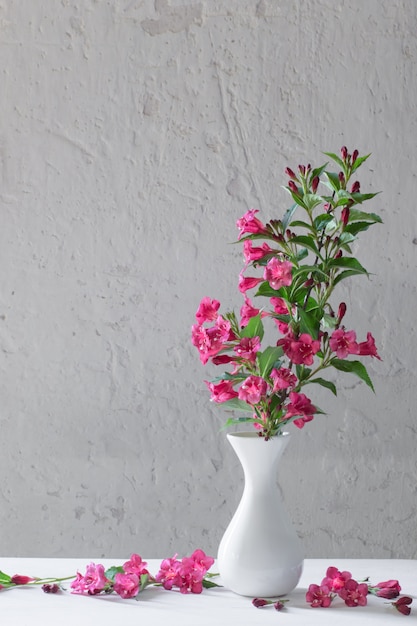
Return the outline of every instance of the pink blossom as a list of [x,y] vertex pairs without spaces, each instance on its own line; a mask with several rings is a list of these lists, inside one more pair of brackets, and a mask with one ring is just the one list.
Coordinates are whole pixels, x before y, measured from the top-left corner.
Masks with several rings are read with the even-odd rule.
[[280,340],[277,345],[283,345],[283,348],[286,354],[294,364],[300,364],[311,365],[314,360],[314,356],[320,349],[320,341],[314,340],[308,333],[303,333],[296,339],[291,340],[289,343]]
[[344,600],[346,605],[350,607],[359,606],[365,606],[367,602],[368,587],[366,583],[358,583],[355,579],[350,579],[345,582],[344,588],[340,589],[338,595]]
[[240,311],[241,321],[241,326],[242,328],[246,326],[251,318],[256,317],[259,313],[261,309],[254,308],[249,298],[245,295],[245,302],[242,306]]
[[246,293],[246,291],[255,287],[260,283],[262,282],[262,278],[250,277],[244,277],[241,273],[239,276],[239,280],[238,287],[240,292],[242,293]]
[[335,352],[338,358],[342,359],[346,358],[350,354],[359,354],[359,347],[356,341],[356,335],[355,331],[345,331],[342,327],[333,332],[329,341],[330,348]]
[[[284,299],[279,297],[271,297],[270,301],[274,308],[274,312],[279,315],[289,315],[288,307]],[[274,320],[279,330],[282,334],[286,334],[289,327],[287,323],[275,318]]]
[[86,572],[84,576],[78,572],[75,580],[71,583],[72,593],[86,593],[93,595],[100,593],[105,589],[109,582],[105,575],[104,565],[91,563],[86,567]]
[[35,580],[35,579],[28,576],[15,574],[11,578],[11,583],[15,584],[16,585],[25,585]]
[[205,381],[205,382],[211,393],[211,399],[213,402],[220,403],[226,402],[238,396],[238,394],[233,388],[232,381],[228,380],[223,380],[216,384]]
[[290,369],[286,368],[282,368],[278,369],[278,370],[274,368],[271,372],[270,376],[273,381],[273,392],[279,391],[283,389],[287,389],[295,386],[297,382],[297,377],[292,373]]
[[214,356],[222,350],[225,342],[231,340],[234,336],[231,330],[231,323],[219,316],[217,316],[216,325],[207,329],[201,325],[192,325],[192,344],[197,347],[202,363],[206,364],[210,357]]
[[290,392],[289,396],[290,404],[287,406],[286,419],[296,416],[302,416],[298,419],[294,420],[294,425],[301,429],[305,423],[312,420],[317,409],[312,405],[310,400],[305,394],[294,392]]
[[261,259],[268,254],[272,252],[272,250],[268,244],[263,243],[261,247],[253,247],[251,240],[246,240],[243,245],[244,251],[244,257],[247,263]]
[[314,608],[321,607],[328,608],[331,604],[333,597],[330,592],[331,591],[329,587],[325,585],[310,584],[308,590],[306,594],[306,601]]
[[332,566],[327,569],[326,576],[321,583],[329,586],[331,590],[337,593],[344,587],[347,580],[351,579],[351,573],[347,571],[339,571],[336,567]]
[[225,354],[222,355],[212,356],[212,363],[216,365],[218,365],[227,364],[235,361],[236,360],[232,357]]
[[389,580],[377,583],[375,593],[379,597],[388,599],[392,599],[396,597],[400,594],[401,588],[398,580]]
[[264,273],[264,279],[269,282],[270,286],[274,289],[278,290],[282,287],[291,285],[292,279],[292,263],[288,261],[280,261],[278,258],[274,257],[268,261]]
[[213,300],[208,297],[204,297],[201,301],[198,309],[196,315],[196,319],[201,326],[204,322],[211,321],[216,321],[218,314],[217,312],[220,306],[220,302],[216,300]]
[[114,586],[113,588],[116,593],[124,599],[128,599],[134,597],[139,593],[140,579],[136,573],[131,572],[129,573],[116,573],[114,581]]
[[126,574],[135,574],[139,577],[144,574],[149,574],[149,572],[146,568],[147,566],[147,562],[143,561],[141,557],[137,554],[132,554],[129,561],[125,562],[123,566],[123,569]]
[[369,331],[367,334],[367,341],[359,343],[359,355],[366,356],[376,357],[377,359],[382,360],[378,354],[377,351],[374,338]]
[[238,239],[240,239],[243,235],[248,233],[253,234],[266,233],[267,231],[265,225],[255,216],[260,210],[253,209],[247,211],[241,218],[237,220],[236,225],[240,231]]
[[266,395],[267,389],[267,385],[266,381],[262,378],[254,375],[251,375],[244,381],[239,389],[238,398],[252,405],[259,403],[262,397]]
[[202,583],[205,575],[214,562],[213,558],[208,556],[201,550],[195,550],[191,557],[184,557],[180,562],[175,556],[171,559],[164,559],[161,564],[159,571],[155,578],[157,582],[161,583],[165,589],[170,590],[173,586],[178,587],[181,593],[201,593],[203,587]]
[[243,358],[253,363],[256,361],[256,357],[257,353],[261,349],[261,345],[260,338],[257,336],[251,338],[247,337],[243,337],[240,341],[238,345],[235,346],[234,350],[239,358]]

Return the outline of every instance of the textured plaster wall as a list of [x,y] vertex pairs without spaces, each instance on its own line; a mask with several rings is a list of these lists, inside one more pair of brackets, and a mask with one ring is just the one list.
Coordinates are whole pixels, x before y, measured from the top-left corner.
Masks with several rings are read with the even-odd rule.
[[373,277],[352,279],[341,295],[349,304],[346,322],[362,337],[371,329],[384,361],[368,364],[377,394],[350,376],[340,377],[338,397],[318,388],[313,400],[328,413],[294,434],[278,476],[286,504],[309,557],[417,557],[416,301],[417,3],[413,0],[63,0],[0,0],[0,387],[0,555],[128,556],[133,551],[157,557],[186,553],[199,545],[212,554],[237,504],[243,480],[239,466],[220,429],[225,415],[210,404],[203,380],[211,375],[200,363],[188,337],[201,296],[217,297],[229,309],[242,304],[236,287],[242,252],[230,244],[236,237],[235,221],[249,208],[260,208],[262,220],[280,216],[288,205],[283,168],[303,163],[322,164],[324,150],[338,150],[342,144],[374,154],[361,175],[362,189],[384,192],[369,207],[385,220],[362,237],[356,252]]

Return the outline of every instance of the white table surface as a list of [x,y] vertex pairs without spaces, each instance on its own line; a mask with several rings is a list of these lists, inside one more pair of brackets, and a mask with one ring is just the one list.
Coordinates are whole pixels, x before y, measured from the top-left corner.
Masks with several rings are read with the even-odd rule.
[[[251,605],[251,598],[238,596],[224,588],[204,589],[202,594],[187,594],[151,587],[144,590],[140,595],[140,599],[123,600],[115,594],[99,596],[82,596],[69,593],[47,594],[38,587],[24,587],[0,590],[0,613],[1,623],[9,626],[113,626],[117,624],[145,624],[151,626],[220,626],[227,625],[246,626],[281,623],[290,626],[338,625],[399,624],[404,620],[409,624],[417,623],[417,560],[310,559],[305,561],[303,574],[298,587],[288,596],[290,600],[283,611],[278,612],[272,607],[257,609]],[[401,595],[408,595],[414,598],[409,617],[402,615],[384,599],[368,595],[368,604],[364,607],[346,607],[340,598],[336,598],[330,608],[312,608],[305,602],[305,593],[310,583],[320,583],[330,564],[341,570],[348,570],[356,580],[368,577],[372,583],[392,579],[398,579],[402,587]],[[102,563],[106,568],[112,565],[122,565],[130,555],[123,559],[77,558],[68,559],[24,558],[0,558],[0,570],[10,575],[17,574],[39,577],[56,577],[74,575],[78,569],[83,574],[89,562]],[[148,563],[148,570],[153,574],[157,573],[161,560],[145,559]]]

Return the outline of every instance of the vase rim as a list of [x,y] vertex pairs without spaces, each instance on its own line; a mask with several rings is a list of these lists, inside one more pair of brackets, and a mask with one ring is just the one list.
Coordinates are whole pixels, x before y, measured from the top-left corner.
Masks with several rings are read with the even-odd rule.
[[[228,432],[227,437],[235,438],[234,437],[238,438],[261,439],[259,436],[258,432],[248,431],[238,431],[240,432],[229,433]],[[285,432],[272,436],[270,439],[277,439],[283,437],[289,437],[291,433]]]

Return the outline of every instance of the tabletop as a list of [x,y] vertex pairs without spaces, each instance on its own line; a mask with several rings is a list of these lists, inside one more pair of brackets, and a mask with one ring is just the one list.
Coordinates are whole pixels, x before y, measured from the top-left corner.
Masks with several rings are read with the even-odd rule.
[[[239,596],[222,587],[206,589],[200,594],[184,594],[155,587],[148,587],[135,599],[125,600],[114,594],[91,596],[76,595],[69,592],[69,583],[65,585],[67,591],[56,594],[45,594],[40,587],[23,587],[0,590],[0,614],[2,623],[17,626],[46,626],[50,624],[81,626],[95,624],[102,626],[113,626],[118,623],[147,624],[154,626],[204,626],[236,624],[240,626],[247,626],[277,623],[299,626],[351,625],[356,621],[359,626],[370,624],[395,624],[406,618],[410,625],[417,622],[417,560],[359,559],[307,559],[304,564],[304,570],[298,587],[287,596],[289,600],[279,614],[271,605],[260,609],[252,605],[252,598]],[[402,587],[401,594],[414,598],[409,617],[403,616],[391,605],[392,601],[368,595],[367,607],[348,607],[337,597],[329,608],[312,608],[305,600],[306,591],[310,583],[320,583],[330,565],[342,570],[348,570],[356,580],[368,578],[373,583],[391,579],[398,579]],[[62,577],[75,575],[78,570],[83,574],[89,562],[102,563],[106,568],[115,565],[121,565],[128,559],[72,558],[6,558],[0,558],[0,570],[11,575],[17,574],[35,577]],[[147,559],[149,572],[155,574],[159,568],[161,559]]]

